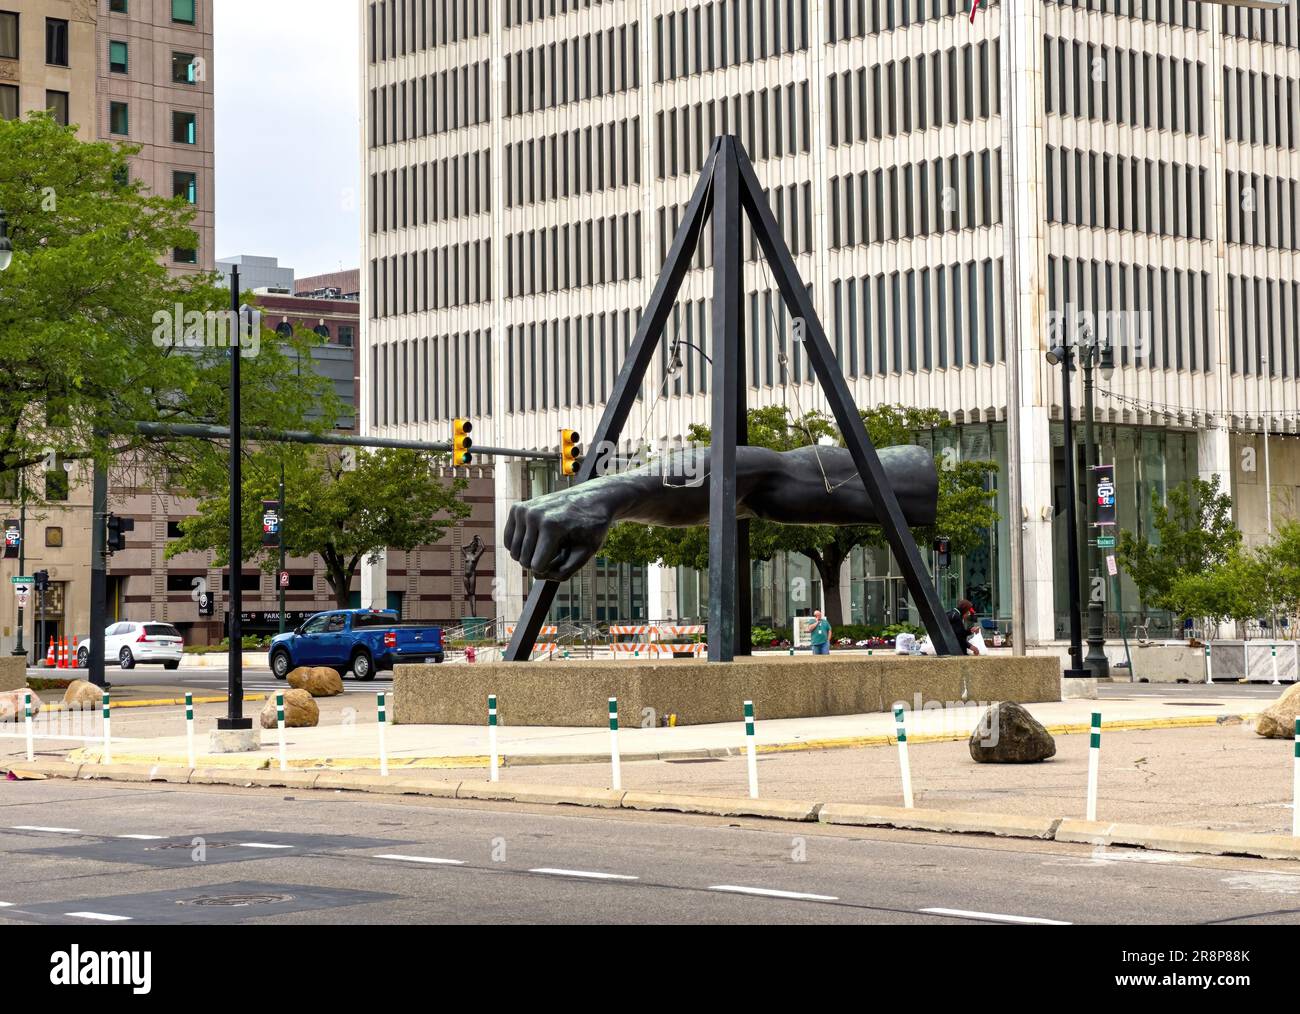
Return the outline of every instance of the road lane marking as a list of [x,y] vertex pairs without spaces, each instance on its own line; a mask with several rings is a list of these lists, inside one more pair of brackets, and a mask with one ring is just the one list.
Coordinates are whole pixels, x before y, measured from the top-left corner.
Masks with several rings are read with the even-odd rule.
[[131,921],[132,917],[110,914],[90,912],[67,912],[64,916],[75,918],[80,918],[108,922]]
[[837,901],[837,897],[816,894],[786,891],[771,889],[731,885],[715,885],[707,888],[712,891],[743,894],[794,900]]
[[943,908],[921,908],[921,913],[1015,924],[1052,925],[1072,925],[1071,923],[1043,918],[1012,915]]
[[452,859],[418,856],[413,856],[393,854],[380,854],[372,857],[374,858],[401,861],[433,864],[456,865],[464,865],[464,861]]
[[236,843],[237,847],[255,848],[262,849],[292,849],[294,846],[287,844],[279,844],[252,842],[245,842],[241,843]]
[[145,834],[123,834],[115,836],[120,839],[143,840],[163,840],[164,836]]
[[14,903],[4,902],[0,901],[0,908],[7,907],[13,907]]
[[640,879],[635,876],[592,871],[573,870],[554,868],[535,868],[528,871],[532,873],[580,878],[612,880],[635,880]]
[[81,833],[79,829],[45,826],[17,825],[10,828],[17,830],[38,831],[43,832],[60,833],[77,834]]

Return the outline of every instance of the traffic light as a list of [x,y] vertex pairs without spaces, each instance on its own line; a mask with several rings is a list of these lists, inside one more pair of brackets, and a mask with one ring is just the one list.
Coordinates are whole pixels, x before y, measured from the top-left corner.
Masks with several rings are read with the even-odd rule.
[[576,475],[582,459],[579,442],[580,436],[575,430],[563,429],[561,433],[560,451],[562,475],[571,476]]
[[468,437],[472,430],[472,424],[466,419],[458,418],[453,420],[453,464],[457,466],[472,464],[472,455],[470,451],[472,440]]
[[135,524],[134,519],[124,518],[109,513],[106,520],[107,528],[107,551],[111,553],[125,548],[125,533],[134,530]]
[[37,592],[43,593],[47,591],[49,587],[49,575],[47,570],[39,570],[33,575],[35,587]]
[[946,537],[940,537],[935,539],[933,547],[937,557],[937,566],[941,568],[949,566],[951,562],[950,543],[950,539]]

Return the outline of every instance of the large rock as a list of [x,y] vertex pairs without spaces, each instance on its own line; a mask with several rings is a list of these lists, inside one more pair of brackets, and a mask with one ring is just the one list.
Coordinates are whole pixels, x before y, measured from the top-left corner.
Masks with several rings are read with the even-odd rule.
[[[306,689],[291,689],[284,692],[284,705],[286,728],[315,727],[319,719],[319,708],[311,694]],[[263,729],[277,729],[277,707],[275,694],[271,692],[260,715],[260,724]]]
[[969,747],[972,758],[977,762],[990,763],[1025,763],[1042,761],[1055,755],[1056,749],[1053,737],[1025,708],[1016,703],[1002,702],[989,708],[970,737]]
[[1295,733],[1295,721],[1300,712],[1300,682],[1291,685],[1281,696],[1261,713],[1256,721],[1255,730],[1259,735],[1271,738],[1292,739]]
[[299,667],[288,673],[287,682],[291,688],[306,690],[312,697],[326,697],[340,695],[344,692],[342,677],[334,669],[326,667]]
[[[25,717],[24,702],[24,690],[14,690],[0,693],[0,722],[23,721]],[[41,700],[35,691],[31,691],[31,704],[33,718],[37,715],[41,708]]]
[[76,709],[91,710],[101,705],[103,690],[86,680],[76,679],[66,688],[63,701],[70,708]]

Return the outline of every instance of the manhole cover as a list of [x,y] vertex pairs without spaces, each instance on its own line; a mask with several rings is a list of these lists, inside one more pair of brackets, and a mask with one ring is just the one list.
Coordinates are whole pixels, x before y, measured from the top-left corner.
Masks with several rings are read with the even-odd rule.
[[[157,851],[178,849],[185,850],[191,850],[196,847],[193,842],[168,842],[146,849],[146,851]],[[208,849],[215,849],[232,847],[233,843],[227,842],[205,842],[204,847]]]
[[261,894],[203,895],[189,899],[179,900],[175,904],[199,907],[246,907],[287,903],[294,900],[294,895],[265,893]]

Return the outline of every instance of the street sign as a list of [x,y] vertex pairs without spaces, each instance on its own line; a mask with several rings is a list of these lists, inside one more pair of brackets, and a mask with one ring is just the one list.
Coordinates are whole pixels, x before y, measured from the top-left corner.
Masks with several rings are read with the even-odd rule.
[[1108,555],[1106,558],[1108,572],[1111,577],[1117,576],[1118,570],[1116,560],[1113,555]]
[[13,576],[11,579],[11,583],[15,585],[33,585],[36,579],[32,576]]
[[30,586],[26,584],[14,585],[14,590],[18,600],[18,604],[20,608],[25,606],[28,597],[30,593]]
[[1097,547],[1103,549],[1111,549],[1116,547],[1116,537],[1109,535],[1099,535],[1096,540]]
[[286,570],[279,572],[279,587],[286,590],[289,586],[289,574]]

